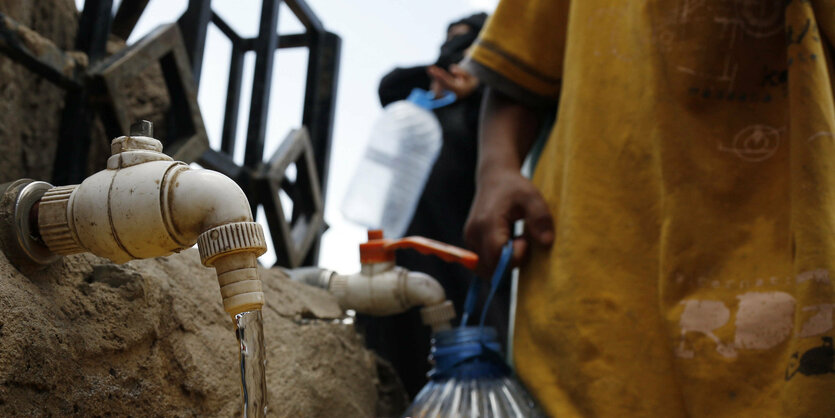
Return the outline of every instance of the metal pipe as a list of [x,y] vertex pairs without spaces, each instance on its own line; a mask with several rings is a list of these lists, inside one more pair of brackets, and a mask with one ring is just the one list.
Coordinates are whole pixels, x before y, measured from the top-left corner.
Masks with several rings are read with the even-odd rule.
[[[289,269],[281,269],[291,280],[322,289],[329,290],[331,281],[336,272],[328,269],[316,267],[299,267],[301,268]],[[345,309],[353,309],[349,307],[342,307]]]

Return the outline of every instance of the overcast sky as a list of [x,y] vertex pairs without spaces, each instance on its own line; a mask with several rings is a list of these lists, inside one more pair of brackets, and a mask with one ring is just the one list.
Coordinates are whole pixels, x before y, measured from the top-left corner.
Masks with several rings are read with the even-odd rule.
[[[330,227],[324,237],[319,265],[345,273],[359,271],[358,244],[365,240],[365,230],[343,219],[339,207],[351,176],[356,168],[370,132],[371,125],[380,112],[376,86],[382,76],[394,67],[431,63],[436,59],[449,22],[479,11],[491,12],[498,0],[307,0],[309,4],[328,30],[342,37],[342,57],[339,77],[329,184],[325,218]],[[280,50],[276,57],[265,152],[265,159],[270,156],[290,130],[300,126],[305,82],[307,53],[305,49]],[[210,24],[208,33],[198,100],[210,142],[215,149],[219,146],[225,100],[231,45],[219,31]],[[243,37],[252,37],[257,35],[261,0],[214,0],[213,9]],[[159,25],[176,20],[186,8],[187,0],[151,0],[128,43],[133,42]],[[251,79],[255,57],[251,52],[246,58],[241,103],[236,161],[241,162],[251,88]],[[279,33],[300,33],[304,28],[283,4],[279,12]],[[260,259],[266,265],[271,265],[276,258],[272,249]],[[75,0],[80,9],[84,0]],[[262,214],[258,220],[266,225]]]

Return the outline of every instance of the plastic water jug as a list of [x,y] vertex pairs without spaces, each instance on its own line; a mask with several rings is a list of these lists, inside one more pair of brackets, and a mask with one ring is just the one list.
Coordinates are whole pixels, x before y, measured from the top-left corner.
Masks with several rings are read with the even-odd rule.
[[473,312],[481,280],[477,279],[472,282],[465,301],[460,327],[438,332],[433,336],[430,360],[435,363],[429,374],[430,380],[419,393],[403,417],[496,417],[546,417],[533,398],[516,378],[502,356],[495,329],[483,326],[487,311],[508,266],[513,252],[513,243],[511,239],[503,248],[491,281],[491,288],[483,308],[478,326],[467,326],[467,321]]
[[411,221],[419,199],[442,145],[442,132],[440,124],[431,110],[455,101],[455,95],[450,93],[440,99],[434,99],[433,93],[418,89],[414,89],[408,99],[395,102],[385,107],[382,114],[373,127],[372,134],[362,159],[351,181],[342,205],[342,213],[347,219],[370,229],[383,229],[385,236],[393,238],[402,237]]
[[434,339],[430,356],[436,365],[430,373],[430,382],[422,389],[403,416],[410,417],[545,417],[533,399],[513,374],[502,358],[494,328],[473,326],[456,328],[436,333]]

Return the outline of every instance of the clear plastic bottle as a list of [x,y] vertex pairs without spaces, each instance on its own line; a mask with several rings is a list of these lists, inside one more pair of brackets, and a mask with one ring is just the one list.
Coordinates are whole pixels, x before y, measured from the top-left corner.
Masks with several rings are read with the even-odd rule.
[[396,238],[403,236],[413,215],[426,182],[442,145],[442,132],[440,124],[431,110],[448,102],[447,98],[435,100],[428,97],[427,92],[416,89],[408,99],[395,102],[385,107],[381,116],[376,122],[363,157],[351,181],[342,205],[342,213],[347,219],[371,229],[382,229],[387,237]]
[[429,417],[546,417],[533,398],[515,377],[500,355],[500,347],[497,341],[495,329],[488,327],[461,327],[445,331],[438,332],[433,339],[430,359],[434,361],[435,367],[430,373],[430,381],[420,392],[405,413],[404,417],[422,418]]

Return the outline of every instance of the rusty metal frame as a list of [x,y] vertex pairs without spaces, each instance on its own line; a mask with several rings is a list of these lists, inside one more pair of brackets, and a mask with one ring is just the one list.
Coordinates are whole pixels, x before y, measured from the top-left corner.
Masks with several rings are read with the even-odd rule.
[[125,81],[137,77],[149,67],[157,63],[160,65],[170,98],[170,106],[166,124],[167,132],[159,136],[163,142],[165,151],[175,159],[186,162],[196,161],[209,147],[208,139],[198,105],[196,88],[191,72],[191,68],[178,25],[172,23],[158,27],[139,41],[102,62],[95,75],[109,98],[103,106],[103,114],[108,137],[115,137],[129,131],[131,123],[126,97],[121,88]]
[[79,81],[80,75],[88,65],[86,57],[66,53],[47,39],[37,33],[0,12],[0,51],[13,60],[21,64],[47,80],[65,89],[80,89],[82,85]]
[[[263,195],[268,197],[263,203],[275,248],[278,265],[296,267],[302,265],[324,225],[324,215],[318,176],[315,167],[314,154],[307,129],[301,128],[290,132],[258,177],[258,185]],[[289,222],[279,197],[281,189],[294,201]],[[292,163],[296,168],[296,176],[292,182],[285,174]]]
[[[199,161],[204,166],[221,172],[235,179],[247,193],[254,213],[259,205],[264,207],[277,256],[277,264],[287,267],[317,264],[321,236],[327,227],[324,221],[317,221],[319,208],[325,206],[322,190],[326,191],[341,46],[341,38],[325,30],[323,25],[304,0],[286,0],[285,2],[306,28],[306,32],[281,35],[277,33],[277,17],[279,0],[263,0],[262,13],[258,37],[246,38],[239,35],[216,13],[212,12],[210,20],[228,39],[232,46],[220,150],[208,150]],[[279,178],[284,172],[274,170],[269,174],[263,170],[263,155],[275,50],[304,47],[309,49],[306,85],[303,107],[302,130],[292,131],[285,141],[300,141],[300,135],[309,139],[311,163],[306,163],[316,174],[314,183],[302,181],[290,186]],[[236,134],[238,126],[244,54],[254,50],[256,57],[251,104],[249,109],[244,164],[239,167],[232,159],[236,146]],[[287,226],[278,197],[279,188],[285,190],[293,201],[293,222]],[[267,165],[272,166],[297,154],[279,156],[296,149],[282,145]],[[195,38],[199,38],[207,28],[191,22],[182,30],[196,32]],[[313,200],[320,202],[315,205],[310,204]]]

